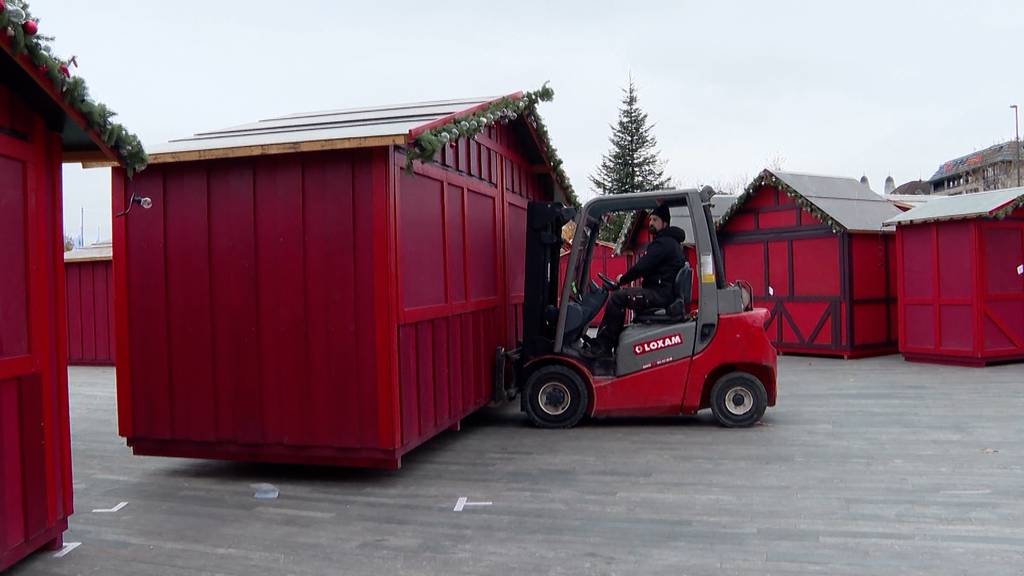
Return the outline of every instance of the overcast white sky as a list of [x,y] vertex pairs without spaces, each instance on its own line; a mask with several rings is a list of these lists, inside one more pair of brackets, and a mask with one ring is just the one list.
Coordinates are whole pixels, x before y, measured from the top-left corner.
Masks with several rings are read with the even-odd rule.
[[[119,112],[119,119],[148,143],[290,112],[505,93],[538,87],[549,79],[556,92],[555,102],[540,107],[574,185],[584,198],[590,195],[588,177],[608,146],[609,124],[615,120],[622,87],[631,71],[639,87],[640,103],[649,114],[669,173],[679,185],[734,182],[755,175],[771,157],[780,157],[788,170],[856,177],[866,174],[877,191],[888,173],[899,182],[929,176],[942,161],[1013,137],[1012,103],[1024,103],[1024,77],[1019,68],[1024,2],[843,2],[668,2],[527,1],[513,2],[375,2],[223,0],[200,2],[34,0],[31,4],[43,34],[55,35],[58,55],[76,55],[93,96]],[[77,233],[80,210],[85,209],[87,242],[109,234],[109,177],[105,170],[82,171],[73,165],[65,169],[65,227]]]

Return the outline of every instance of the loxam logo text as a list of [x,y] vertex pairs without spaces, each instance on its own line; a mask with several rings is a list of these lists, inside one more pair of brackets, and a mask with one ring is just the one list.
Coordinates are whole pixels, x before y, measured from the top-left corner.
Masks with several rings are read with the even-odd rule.
[[681,334],[676,334],[645,342],[639,343],[634,346],[634,355],[641,355],[663,349],[668,347],[680,345],[684,342]]

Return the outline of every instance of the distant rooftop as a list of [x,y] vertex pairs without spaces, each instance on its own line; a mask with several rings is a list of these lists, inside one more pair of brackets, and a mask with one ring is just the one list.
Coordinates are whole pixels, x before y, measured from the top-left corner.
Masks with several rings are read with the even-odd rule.
[[968,170],[1001,162],[1010,162],[1015,161],[1017,156],[1014,146],[1014,141],[1008,141],[943,163],[928,180],[933,182],[942,178]]

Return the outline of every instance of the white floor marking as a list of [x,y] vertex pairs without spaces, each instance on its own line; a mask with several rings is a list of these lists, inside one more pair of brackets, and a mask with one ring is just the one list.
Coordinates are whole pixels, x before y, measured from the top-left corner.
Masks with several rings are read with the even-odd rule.
[[107,509],[95,509],[91,511],[94,513],[114,513],[118,512],[128,505],[128,502],[121,502],[113,508]]
[[979,490],[951,490],[941,491],[942,494],[953,495],[975,495],[988,494],[992,492],[991,490],[987,489],[983,489]]
[[458,512],[462,512],[466,506],[490,506],[494,504],[491,502],[469,502],[466,497],[459,497],[453,511]]
[[71,552],[78,547],[81,546],[81,542],[68,542],[64,544],[62,549],[54,554],[54,558],[62,558]]

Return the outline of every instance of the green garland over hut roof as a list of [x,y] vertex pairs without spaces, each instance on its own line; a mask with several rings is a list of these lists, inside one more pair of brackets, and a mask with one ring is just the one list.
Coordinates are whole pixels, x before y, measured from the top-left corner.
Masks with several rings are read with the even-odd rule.
[[51,45],[54,38],[39,34],[39,21],[32,14],[25,0],[0,0],[0,48],[16,60],[38,84],[45,89],[49,85],[51,96],[58,99],[77,116],[73,121],[84,124],[82,128],[93,132],[108,150],[114,154],[129,176],[145,168],[148,161],[146,153],[138,138],[122,125],[111,120],[116,114],[103,104],[91,99],[85,80],[72,74],[71,68],[77,65],[75,59],[63,60],[54,55]]

